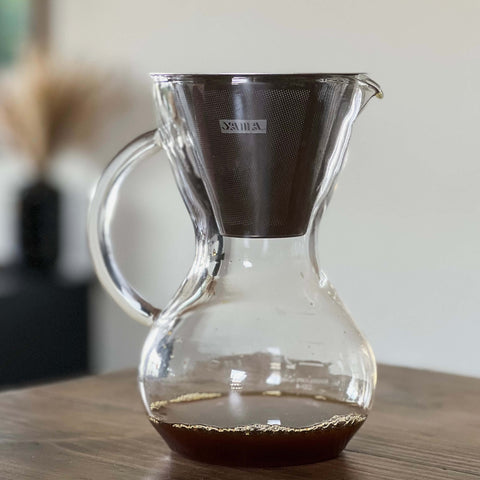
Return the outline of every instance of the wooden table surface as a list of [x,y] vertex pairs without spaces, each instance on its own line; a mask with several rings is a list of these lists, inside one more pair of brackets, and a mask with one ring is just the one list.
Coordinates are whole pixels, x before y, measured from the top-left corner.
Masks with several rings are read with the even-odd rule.
[[248,479],[345,479],[409,479],[480,479],[480,380],[438,373],[394,367],[381,366],[374,408],[367,421],[339,458],[323,463],[297,467],[261,469],[243,469],[211,466],[190,461],[171,453],[147,420],[138,394],[134,371],[126,371],[2,393],[0,397],[0,479],[5,480],[15,479],[54,480],[87,479],[103,480],[162,479]]

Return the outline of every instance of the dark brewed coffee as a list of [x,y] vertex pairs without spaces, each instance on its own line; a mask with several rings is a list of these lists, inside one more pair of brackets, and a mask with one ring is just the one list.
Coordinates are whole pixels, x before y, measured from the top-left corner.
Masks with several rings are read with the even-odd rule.
[[173,450],[192,459],[215,464],[246,466],[281,466],[316,462],[336,457],[345,447],[350,439],[367,418],[364,411],[357,406],[316,397],[289,395],[273,392],[242,394],[233,392],[228,395],[209,393],[196,393],[182,396],[169,401],[155,402],[151,407],[153,415],[149,420]]

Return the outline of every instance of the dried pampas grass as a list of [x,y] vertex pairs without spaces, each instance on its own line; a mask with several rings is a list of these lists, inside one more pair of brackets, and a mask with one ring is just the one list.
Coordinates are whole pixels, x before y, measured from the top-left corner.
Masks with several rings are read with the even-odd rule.
[[102,76],[80,66],[64,65],[56,62],[43,52],[34,51],[27,54],[19,63],[15,69],[7,74],[0,89],[0,126],[6,134],[6,138],[25,153],[40,173],[45,171],[51,158],[62,148],[73,143],[81,144],[86,142],[92,137],[100,115],[112,101],[111,94],[107,98],[103,87],[105,80]]

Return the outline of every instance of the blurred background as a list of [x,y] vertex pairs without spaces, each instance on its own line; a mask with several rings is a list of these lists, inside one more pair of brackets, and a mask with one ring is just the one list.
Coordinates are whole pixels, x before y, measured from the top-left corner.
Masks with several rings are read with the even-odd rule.
[[[379,362],[444,371],[480,377],[480,295],[480,160],[480,95],[478,85],[480,74],[480,3],[475,0],[405,0],[401,2],[334,0],[207,1],[117,0],[0,0],[0,335],[0,386],[90,372],[101,372],[137,365],[147,329],[130,321],[97,284],[88,255],[85,231],[88,199],[96,180],[111,157],[132,138],[154,127],[150,72],[368,72],[384,89],[385,99],[371,102],[356,123],[344,172],[321,227],[322,266],[373,347]],[[192,226],[174,183],[166,157],[162,154],[145,162],[128,178],[121,192],[114,225],[115,251],[125,276],[155,305],[165,305],[191,265],[194,247]]]

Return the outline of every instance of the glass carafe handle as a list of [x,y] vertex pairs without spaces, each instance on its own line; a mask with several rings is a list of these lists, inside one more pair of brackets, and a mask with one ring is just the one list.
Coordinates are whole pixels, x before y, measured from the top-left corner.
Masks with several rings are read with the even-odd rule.
[[119,187],[128,174],[139,161],[148,157],[162,149],[156,130],[152,130],[136,138],[117,154],[105,169],[96,186],[90,205],[88,220],[88,240],[93,263],[99,279],[104,287],[122,309],[133,318],[146,325],[151,325],[154,320],[161,310],[148,302],[128,283],[122,274],[114,258],[110,232],[110,228]]

